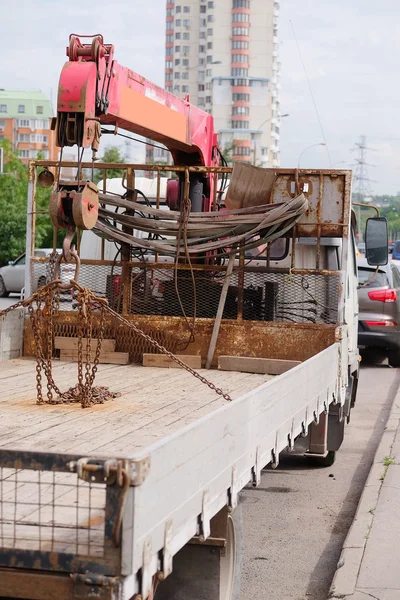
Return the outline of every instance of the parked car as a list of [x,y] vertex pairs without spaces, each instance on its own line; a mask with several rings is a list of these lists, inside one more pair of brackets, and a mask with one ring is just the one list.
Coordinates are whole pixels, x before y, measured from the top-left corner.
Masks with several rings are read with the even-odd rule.
[[397,266],[391,261],[386,266],[382,266],[377,270],[373,267],[369,266],[365,258],[359,258],[357,262],[358,266],[358,278],[359,286],[358,290],[359,308],[358,341],[360,349],[373,349],[378,350],[388,357],[391,367],[400,367],[400,273]]
[[394,243],[392,254],[392,258],[395,260],[400,260],[400,242],[399,240]]
[[[12,293],[20,293],[24,286],[25,274],[25,252],[14,261],[10,261],[8,265],[0,268],[0,297],[5,297]],[[35,249],[34,256],[39,257],[48,257],[54,250],[47,248]],[[34,288],[36,289],[46,284],[46,276],[42,273],[34,284]],[[57,252],[61,252],[59,249]]]

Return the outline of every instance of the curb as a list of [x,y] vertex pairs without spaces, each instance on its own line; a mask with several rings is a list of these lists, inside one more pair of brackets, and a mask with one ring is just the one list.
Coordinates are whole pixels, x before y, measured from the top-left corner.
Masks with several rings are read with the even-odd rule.
[[358,506],[354,519],[344,543],[341,554],[328,596],[329,599],[355,600],[356,585],[365,549],[374,519],[374,512],[377,506],[383,483],[382,476],[385,470],[384,461],[385,457],[392,457],[392,450],[400,423],[400,388],[396,393],[389,416],[363,491]]

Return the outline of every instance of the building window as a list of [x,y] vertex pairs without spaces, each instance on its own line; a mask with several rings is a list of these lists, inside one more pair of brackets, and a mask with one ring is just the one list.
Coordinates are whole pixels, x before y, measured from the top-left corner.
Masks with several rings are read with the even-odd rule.
[[4,120],[0,120],[0,129],[4,129],[6,125],[6,121]]
[[232,98],[234,102],[240,101],[243,102],[249,102],[250,100],[250,94],[242,93],[233,93]]
[[207,8],[205,7],[207,6],[200,6],[200,13],[202,14],[206,13]]
[[213,9],[214,7],[214,0],[213,2],[212,0],[208,2],[208,7],[209,9]]
[[175,72],[174,77],[176,79],[180,79],[180,72]]
[[264,156],[268,155],[268,148],[266,147],[262,147],[261,152],[262,156]]
[[180,27],[181,25],[181,19],[176,19],[175,21],[175,25],[176,27]]
[[167,34],[166,37],[166,42],[169,43],[173,42],[173,35],[171,34]]
[[207,56],[207,63],[210,64],[213,62],[212,56]]
[[183,72],[182,71],[181,78],[186,80],[189,79],[189,73],[187,72]]
[[174,93],[179,93],[180,91],[180,87],[179,85],[175,85],[174,88]]
[[174,16],[173,15],[173,9],[169,8],[168,10],[167,8],[166,15],[168,17]]
[[180,53],[181,49],[182,48],[178,45],[176,46],[175,47],[175,51],[176,53]]
[[234,106],[232,109],[232,115],[249,115],[249,107],[239,106]]
[[182,85],[182,92],[184,93],[188,93],[189,91],[189,86],[187,85]]
[[189,59],[183,59],[182,61],[182,65],[186,67],[189,67]]
[[18,113],[25,113],[25,105],[18,105]]
[[250,0],[233,0],[233,8],[250,8]]
[[199,48],[199,53],[205,53],[206,49],[205,45],[200,45]]
[[247,13],[237,13],[233,14],[233,22],[249,22],[249,14]]
[[210,96],[206,96],[206,103],[211,103],[212,101],[212,97]]
[[204,85],[198,85],[198,91],[200,92],[205,91],[205,89]]
[[181,33],[179,32],[178,31],[175,35],[175,39],[181,39]]
[[247,79],[236,79],[232,80],[232,86],[235,87],[248,87],[249,85],[249,80]]
[[183,46],[183,52],[184,56],[188,56],[190,52],[190,47],[188,46]]
[[190,13],[190,6],[184,6],[183,8],[183,12],[186,13]]
[[212,88],[212,83],[210,82],[206,84],[206,90],[211,90]]
[[[248,41],[238,40],[234,40],[232,43],[232,48],[235,49],[249,49],[249,43]],[[246,33],[247,35],[247,31],[246,29]]]
[[173,65],[173,62],[169,60],[167,61],[166,61],[165,65],[167,69],[172,69]]
[[212,69],[207,69],[206,71],[206,75],[207,77],[211,77],[212,75]]
[[180,59],[175,59],[175,66],[176,66],[180,65]]
[[190,20],[188,19],[184,19],[183,22],[183,26],[187,28],[191,27],[190,26]]
[[212,29],[207,29],[207,34],[208,36],[212,36],[213,34],[213,29],[211,28]]
[[211,13],[211,15],[208,15],[207,20],[208,23],[214,22],[214,17]]
[[190,39],[190,35],[189,32],[184,32],[183,34],[183,38],[184,40],[188,40]]
[[232,57],[232,62],[235,63],[248,63],[249,57],[245,54],[233,54]]
[[36,108],[36,113],[39,114],[43,114],[43,106],[38,105]]
[[248,75],[248,69],[246,68],[232,68],[231,71],[231,75],[235,77],[241,77],[239,76],[247,77]]
[[248,147],[239,146],[235,146],[233,152],[234,155],[243,156],[250,156],[251,152],[251,149]]
[[206,33],[203,31],[202,30],[199,34],[199,38],[201,39],[205,39],[206,37]]
[[29,158],[29,150],[27,150],[21,149],[23,150],[19,150],[18,153],[21,158]]
[[17,126],[20,127],[29,127],[30,125],[30,121],[27,119],[19,119],[17,122]]
[[249,122],[247,121],[243,121],[233,120],[232,123],[232,128],[235,129],[249,129]]
[[7,112],[7,105],[3,104],[0,104],[0,112],[5,113]]
[[181,6],[176,6],[176,13],[181,13]]
[[247,36],[249,35],[249,31],[248,28],[240,27],[233,27],[232,31],[233,35],[243,36]]
[[18,142],[30,142],[30,135],[28,134],[18,134],[17,139]]
[[213,48],[213,44],[212,42],[208,42],[207,45],[207,49],[211,49]]
[[206,27],[207,22],[206,18],[201,18],[200,21],[200,27]]

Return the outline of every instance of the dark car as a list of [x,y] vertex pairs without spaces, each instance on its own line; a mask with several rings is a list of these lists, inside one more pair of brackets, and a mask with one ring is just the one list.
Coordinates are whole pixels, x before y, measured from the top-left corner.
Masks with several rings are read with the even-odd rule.
[[358,291],[359,309],[358,341],[360,349],[371,349],[378,350],[389,359],[389,364],[394,367],[400,367],[400,273],[397,266],[390,261],[388,265],[375,268],[368,265],[366,259],[358,258],[358,278],[359,286]]
[[400,260],[400,241],[396,241],[393,246],[392,255],[392,256],[394,260]]

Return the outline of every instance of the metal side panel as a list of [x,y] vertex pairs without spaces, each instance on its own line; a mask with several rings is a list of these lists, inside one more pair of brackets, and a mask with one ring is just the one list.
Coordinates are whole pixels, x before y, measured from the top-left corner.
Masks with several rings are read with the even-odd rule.
[[[261,470],[269,463],[279,460],[279,453],[311,424],[337,398],[340,387],[339,376],[340,344],[336,343],[298,366],[209,415],[198,420],[178,433],[145,450],[150,459],[150,470],[143,484],[131,489],[126,507],[123,528],[122,574],[128,576],[125,583],[126,594],[142,593],[145,598],[150,588],[152,575],[161,569],[167,576],[172,568],[172,558],[196,533],[208,537],[210,519],[227,503],[236,506],[238,492],[252,479],[258,484]],[[134,577],[141,569],[141,578]]]

